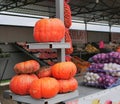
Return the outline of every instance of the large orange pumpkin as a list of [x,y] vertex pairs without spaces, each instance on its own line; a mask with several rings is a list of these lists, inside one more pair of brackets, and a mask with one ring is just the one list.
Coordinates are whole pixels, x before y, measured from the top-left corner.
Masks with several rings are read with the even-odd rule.
[[33,81],[39,78],[34,74],[28,74],[30,75],[26,74],[20,74],[22,75],[17,75],[12,78],[10,82],[9,87],[12,92],[16,94],[23,95],[29,94],[29,89],[32,82]]
[[77,80],[73,77],[67,80],[58,80],[60,88],[58,89],[60,89],[59,92],[60,93],[65,93],[69,92],[74,91],[78,88],[78,84]]
[[56,18],[49,18],[51,19],[46,18],[45,19],[41,19],[37,21],[34,27],[34,34],[33,35],[36,42],[60,42],[64,36],[65,34],[65,28],[64,24],[60,19]]
[[14,70],[17,74],[26,73],[32,73],[37,71],[38,69],[39,71],[40,65],[36,60],[29,60],[27,61],[26,61],[15,64],[14,69]]
[[49,66],[44,66],[40,68],[36,73],[36,74],[39,78],[46,77],[51,77],[52,75],[51,71],[51,67]]
[[75,75],[77,71],[76,65],[72,62],[68,61],[69,62],[61,62],[54,64],[51,68],[53,78],[54,77],[58,79],[69,79]]
[[51,98],[58,94],[59,90],[59,83],[55,78],[49,77],[45,77],[41,78],[37,80],[33,81],[30,87],[30,93],[31,97],[36,98],[34,99],[47,98]]

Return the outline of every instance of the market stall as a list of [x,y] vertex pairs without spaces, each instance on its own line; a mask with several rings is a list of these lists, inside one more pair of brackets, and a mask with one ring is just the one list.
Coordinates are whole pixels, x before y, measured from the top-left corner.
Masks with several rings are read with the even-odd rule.
[[[12,39],[7,41],[12,41],[11,44],[18,51],[24,54],[21,58],[35,59],[33,60],[23,60],[19,64],[20,60],[12,64],[12,69],[11,66],[9,72],[14,70],[16,77],[21,75],[26,74],[22,76],[22,81],[19,79],[12,84],[12,80],[10,83],[9,89],[4,91],[3,96],[6,99],[12,100],[20,104],[24,103],[27,104],[52,104],[57,103],[74,104],[98,104],[103,103],[107,104],[106,102],[108,101],[116,103],[119,103],[119,80],[120,75],[119,71],[120,57],[119,53],[113,55],[113,50],[108,51],[104,53],[100,50],[90,44],[88,44],[84,47],[84,51],[80,49],[75,52],[73,47],[72,38],[73,38],[75,43],[77,39],[77,44],[81,44],[82,41],[84,45],[88,42],[88,36],[90,41],[94,40],[98,42],[99,40],[93,38],[93,35],[89,35],[86,31],[91,29],[87,25],[88,22],[98,21],[94,12],[100,12],[100,20],[105,21],[111,19],[109,25],[119,23],[116,18],[113,22],[109,13],[111,10],[117,8],[118,6],[114,8],[107,8],[112,5],[112,6],[116,4],[116,2],[110,2],[107,4],[102,1],[104,0],[98,1],[93,1],[89,2],[85,0],[86,1],[79,1],[74,2],[73,0],[69,1],[69,0],[53,0],[43,0],[39,1],[33,0],[27,1],[29,0],[13,1],[8,2],[6,1],[1,4],[0,11],[5,10],[11,12],[18,10],[19,14],[23,10],[28,10],[28,14],[32,12],[29,11],[32,10],[33,15],[44,14],[49,17],[56,17],[63,21],[64,21],[64,25],[60,23],[58,19],[50,20],[51,18],[44,19],[44,20],[41,24],[39,20],[34,26],[34,34],[32,34],[34,40],[30,38],[30,42],[25,42],[29,38],[25,38],[30,35],[26,35],[23,40],[22,34],[20,39],[16,36]],[[43,66],[48,66],[53,68],[54,70],[57,69],[57,72],[52,72],[52,78],[54,78],[54,83],[49,82],[51,78],[47,80],[40,78],[33,83],[29,83],[29,80],[25,79],[27,75],[31,79],[37,75],[30,76],[34,73],[39,75],[39,69]],[[77,31],[77,36],[76,34],[70,35],[70,27],[72,24],[72,15],[78,19],[80,14],[80,19],[84,20],[85,25],[84,26],[85,31],[81,31]],[[110,33],[109,35],[105,33],[106,36],[100,36],[97,38],[105,39],[107,42],[110,41]],[[64,82],[62,86],[62,92],[59,87],[58,81],[60,82]],[[72,84],[66,84],[66,80],[72,80]],[[107,28],[107,32],[109,32],[109,27],[111,30],[111,27],[105,25]],[[78,4],[82,4],[81,2],[85,3],[80,8]],[[24,40],[24,42],[20,42],[16,42],[16,38],[19,41]],[[7,66],[8,60],[2,66]],[[21,86],[26,84],[28,86],[26,91],[26,86],[22,87]],[[42,18],[35,16],[35,18],[42,20]],[[1,80],[3,77],[4,71],[2,71]],[[6,36],[2,39],[6,42]],[[17,60],[21,55],[22,54],[17,55]],[[43,10],[39,11],[40,6]],[[66,62],[66,56],[69,56]],[[7,46],[11,43],[7,42]],[[10,54],[14,54],[13,50]],[[42,69],[50,69],[46,67]],[[29,15],[24,16],[29,18]],[[87,15],[89,11],[91,14]],[[114,11],[112,16],[114,18]],[[40,29],[41,25],[42,23],[42,29]],[[70,11],[70,5],[72,9]],[[101,9],[101,6],[105,8]],[[96,11],[90,11],[94,9]],[[16,15],[15,13],[10,15]],[[54,21],[50,25],[51,21]],[[14,78],[11,76],[11,80]],[[18,15],[21,17],[23,15]],[[52,35],[58,33],[54,36]],[[24,55],[28,56],[27,58]],[[91,6],[87,4],[93,5]],[[42,88],[48,89],[46,90]],[[48,33],[47,28],[49,31]],[[12,62],[13,60],[9,61]],[[107,13],[105,11],[106,9]]]

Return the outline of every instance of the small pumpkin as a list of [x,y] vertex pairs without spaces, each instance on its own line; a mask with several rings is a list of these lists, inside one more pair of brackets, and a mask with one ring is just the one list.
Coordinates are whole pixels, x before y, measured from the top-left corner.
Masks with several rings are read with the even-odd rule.
[[58,80],[60,88],[59,89],[59,93],[65,93],[74,91],[78,88],[78,84],[77,80],[73,77],[67,80]]
[[52,75],[51,71],[51,67],[49,66],[44,66],[40,68],[36,73],[36,74],[39,78],[46,77],[51,77]]
[[20,62],[16,64],[15,64],[14,68],[13,68],[16,73],[19,74],[24,73],[22,74],[28,73],[32,73],[37,71],[38,69],[39,71],[40,65],[36,60],[27,60],[29,61]]
[[47,98],[51,98],[58,94],[59,90],[59,83],[55,78],[49,77],[45,77],[41,78],[37,80],[33,81],[30,87],[30,93],[31,97],[36,98],[34,99]]
[[54,77],[58,79],[69,79],[75,75],[77,71],[77,69],[76,65],[72,62],[68,61],[69,62],[59,62],[55,64],[51,67],[52,75]]
[[13,77],[12,78],[10,82],[9,87],[12,92],[16,94],[23,95],[25,95],[29,94],[29,89],[32,82],[33,81],[39,78],[34,74],[28,74],[30,75],[26,74],[22,74],[20,75],[16,75]]
[[47,19],[49,18],[43,18],[45,19],[41,19],[37,21],[34,27],[34,34],[33,35],[36,42],[60,42],[64,36],[65,34],[65,28],[64,24],[60,19],[56,18],[51,18]]

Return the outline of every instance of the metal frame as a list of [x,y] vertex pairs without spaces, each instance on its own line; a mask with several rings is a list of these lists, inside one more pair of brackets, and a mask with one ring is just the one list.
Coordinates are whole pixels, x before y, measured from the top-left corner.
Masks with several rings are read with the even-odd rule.
[[[56,4],[56,17],[59,18],[64,22],[64,0],[55,0]],[[58,61],[65,61],[65,48],[60,47],[62,48],[58,50],[58,55],[59,53],[58,57]],[[62,43],[62,41],[65,45],[65,39],[64,39],[60,42]],[[69,47],[70,49],[70,46]]]
[[58,43],[54,42],[49,42],[51,43],[28,43],[26,44],[29,49],[57,49],[66,48],[70,48],[70,44],[68,43],[60,42],[62,43],[58,42],[60,43],[56,42]]
[[66,101],[67,100],[68,100],[78,97],[79,93],[78,95],[78,90],[76,90],[76,91],[63,94],[59,94],[54,97],[47,99],[42,99],[44,98],[40,99],[35,99],[29,96],[30,95],[24,96],[22,96],[14,94],[9,90],[6,90],[5,92],[4,90],[3,97],[7,99],[11,99],[15,101],[19,104],[23,104],[21,103],[28,104],[54,104]]

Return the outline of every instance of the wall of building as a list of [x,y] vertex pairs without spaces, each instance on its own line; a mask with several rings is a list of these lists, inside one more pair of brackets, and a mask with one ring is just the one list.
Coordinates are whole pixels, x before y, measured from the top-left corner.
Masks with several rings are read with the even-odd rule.
[[110,36],[109,32],[105,32],[91,31],[77,30],[70,30],[70,34],[72,39],[73,44],[76,45],[80,46],[88,42],[100,42],[98,41],[102,40],[107,43],[110,41]]
[[108,43],[110,41],[110,37],[108,32],[98,32],[88,31],[87,34],[87,41],[90,42],[99,42],[100,40],[104,40],[103,41]]
[[20,42],[18,41],[22,42],[26,41],[29,42],[33,42],[34,41],[33,36],[33,27],[26,27],[18,26],[20,27],[16,26],[12,26],[2,25],[0,27],[0,42],[17,42],[15,41]]
[[[6,26],[2,25],[4,26],[0,26],[0,42],[26,42],[24,41],[30,42],[34,42],[33,33],[33,27],[29,27],[15,26]],[[83,38],[88,38],[87,39],[87,40],[85,39],[84,42],[88,41],[89,42],[98,42],[100,40],[104,40],[105,42],[109,42],[109,33],[107,32],[100,32],[88,31],[85,35],[87,34],[87,37],[86,36]],[[73,38],[77,32],[77,36],[78,35],[80,34],[80,30],[76,30],[76,33],[74,32],[75,33],[71,35],[73,35]],[[77,41],[79,41],[78,39]]]

